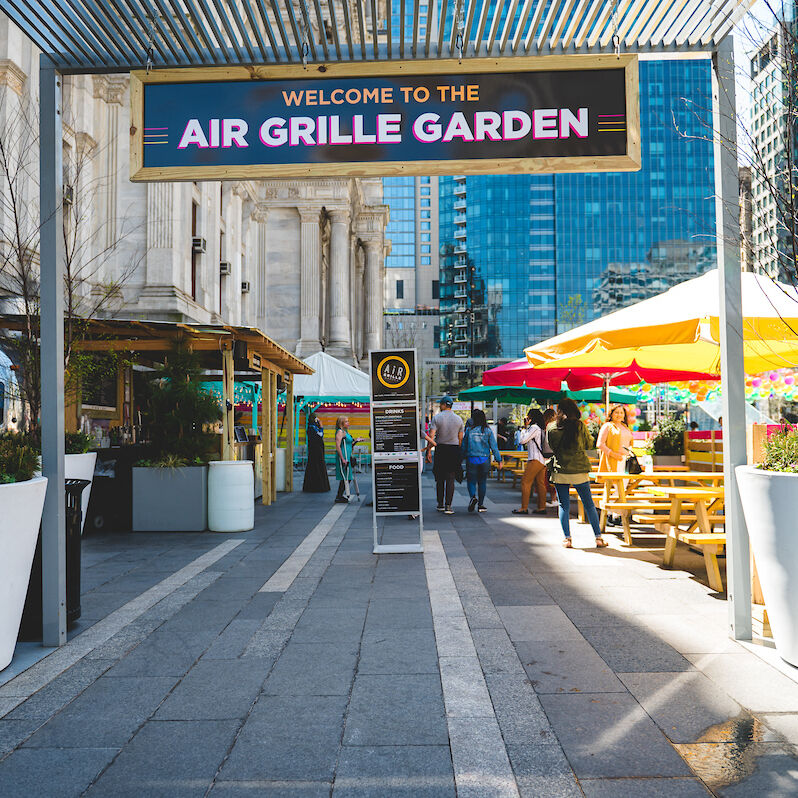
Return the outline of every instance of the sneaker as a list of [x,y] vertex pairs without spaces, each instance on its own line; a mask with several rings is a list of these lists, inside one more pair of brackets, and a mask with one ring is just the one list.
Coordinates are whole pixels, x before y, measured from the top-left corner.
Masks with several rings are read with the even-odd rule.
[[487,511],[487,509],[485,506],[481,505],[479,505],[478,510],[478,512],[482,513]]
[[559,503],[555,501],[548,501],[550,502],[546,502],[546,507],[549,508],[554,508],[559,506]]
[[444,512],[444,506],[437,506],[437,508],[436,508],[438,512]]
[[548,510],[544,509],[537,509],[532,511],[532,514],[539,515],[547,515]]
[[345,497],[335,498],[335,503],[348,503],[349,500]]
[[444,514],[454,514],[454,513],[453,509],[449,506],[446,506],[444,510]]
[[472,497],[470,500],[468,507],[468,512],[473,513],[477,506],[478,500],[476,497]]

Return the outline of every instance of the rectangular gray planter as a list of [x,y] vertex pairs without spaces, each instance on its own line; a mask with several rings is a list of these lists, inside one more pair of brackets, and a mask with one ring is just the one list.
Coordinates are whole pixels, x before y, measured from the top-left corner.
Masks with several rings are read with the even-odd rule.
[[171,531],[194,532],[207,530],[207,466],[191,466],[178,468],[134,467],[132,471],[132,531],[149,532],[153,531],[166,532]]

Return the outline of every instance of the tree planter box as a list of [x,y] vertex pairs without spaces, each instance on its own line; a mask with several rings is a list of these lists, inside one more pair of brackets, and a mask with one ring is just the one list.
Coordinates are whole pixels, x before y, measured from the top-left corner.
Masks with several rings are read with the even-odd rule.
[[[97,456],[97,452],[91,452],[79,454],[67,454],[64,459],[65,479],[79,479],[86,480],[93,484],[93,479]],[[84,489],[81,501],[82,518],[81,535],[85,526],[89,502],[92,488],[91,484]]]
[[798,531],[795,526],[798,515],[798,474],[768,471],[749,466],[738,466],[735,470],[744,514],[777,652],[786,661],[798,667],[798,602],[795,590],[798,583]]
[[152,531],[165,532],[177,531],[190,532],[205,531],[207,527],[207,466],[193,466],[180,468],[136,467],[132,468],[132,531],[148,532]]
[[0,671],[8,666],[13,656],[23,610],[41,519],[47,483],[47,478],[39,477],[27,481],[0,486],[0,568]]

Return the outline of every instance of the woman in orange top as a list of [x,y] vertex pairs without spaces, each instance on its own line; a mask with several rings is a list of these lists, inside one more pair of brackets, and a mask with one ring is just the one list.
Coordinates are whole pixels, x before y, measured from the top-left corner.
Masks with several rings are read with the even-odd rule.
[[623,471],[626,458],[632,446],[633,438],[626,409],[623,405],[616,405],[610,410],[609,420],[602,425],[597,438],[597,448],[600,454],[598,472],[605,472],[609,471],[618,472]]

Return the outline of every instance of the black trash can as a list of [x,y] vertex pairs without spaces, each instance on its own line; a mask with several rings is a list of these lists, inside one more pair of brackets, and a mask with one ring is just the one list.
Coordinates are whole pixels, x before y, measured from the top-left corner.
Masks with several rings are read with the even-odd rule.
[[[81,595],[80,581],[81,571],[81,531],[82,521],[81,498],[84,489],[91,484],[89,480],[67,479],[65,483],[66,541],[66,598],[67,626],[72,625],[81,615],[80,599]],[[42,549],[40,532],[33,563],[18,639],[22,641],[40,641],[42,637],[43,612],[42,607]]]

